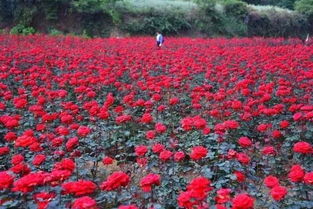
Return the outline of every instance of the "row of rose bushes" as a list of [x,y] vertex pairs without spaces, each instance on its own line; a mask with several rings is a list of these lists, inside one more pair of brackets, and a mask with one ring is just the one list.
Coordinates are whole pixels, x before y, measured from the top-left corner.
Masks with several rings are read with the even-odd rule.
[[0,205],[6,208],[72,208],[76,209],[115,208],[123,209],[146,208],[229,208],[238,209],[261,208],[312,208],[313,162],[312,158],[313,118],[313,49],[302,45],[298,39],[207,39],[169,38],[163,49],[155,49],[154,41],[147,37],[118,39],[83,39],[71,37],[50,37],[38,35],[25,37],[2,35],[0,39],[0,144]]

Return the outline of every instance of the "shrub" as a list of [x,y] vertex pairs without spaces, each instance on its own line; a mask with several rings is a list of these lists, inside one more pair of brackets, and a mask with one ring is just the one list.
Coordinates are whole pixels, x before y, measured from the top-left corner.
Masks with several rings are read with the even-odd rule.
[[224,5],[225,14],[228,16],[231,16],[237,18],[237,19],[241,19],[243,20],[248,14],[248,8],[246,3],[236,0],[227,0],[223,3]]
[[35,34],[36,32],[36,30],[32,27],[28,27],[22,24],[17,24],[17,25],[13,27],[10,31],[10,34],[17,34],[26,35]]
[[50,28],[49,30],[49,34],[53,36],[61,35],[64,34],[60,31],[54,28]]
[[310,26],[310,32],[313,32],[313,0],[300,0],[295,3],[295,9],[299,12],[305,15],[308,19]]
[[201,10],[201,14],[199,18],[198,16],[197,26],[200,30],[202,32],[210,36],[221,35],[232,37],[233,36],[242,36],[246,35],[246,25],[244,24],[244,20],[248,13],[247,5],[245,3],[235,0],[229,0],[223,1],[218,3],[212,0],[210,1],[198,1]]
[[182,14],[178,15],[173,15],[175,14],[170,15],[166,15],[154,13],[150,16],[145,17],[142,19],[140,18],[134,19],[128,23],[127,23],[123,26],[122,27],[123,30],[130,33],[131,34],[153,34],[157,31],[159,30],[163,33],[167,34],[168,35],[173,34],[177,34],[180,32],[189,30],[191,27],[189,20],[185,18]]
[[249,5],[250,11],[249,15],[247,19],[248,35],[251,36],[263,36],[268,37],[272,36],[277,37],[286,37],[301,36],[307,32],[308,24],[306,18],[302,15],[296,12],[289,10],[276,7],[268,6],[253,6]]
[[312,16],[313,18],[313,0],[300,0],[295,3],[295,9],[299,12],[304,14],[308,16]]

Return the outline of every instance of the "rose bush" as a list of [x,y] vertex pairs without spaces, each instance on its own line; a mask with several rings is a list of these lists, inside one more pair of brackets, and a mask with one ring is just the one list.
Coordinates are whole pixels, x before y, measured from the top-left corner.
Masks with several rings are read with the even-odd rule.
[[261,208],[313,208],[313,142],[313,48],[302,45],[299,39],[225,39],[221,38],[211,39],[169,38],[165,47],[157,50],[152,39],[146,37],[132,38],[85,39],[67,36],[50,37],[41,35],[23,36],[0,35],[0,208],[75,208],[79,209],[114,208],[231,208],[238,209]]

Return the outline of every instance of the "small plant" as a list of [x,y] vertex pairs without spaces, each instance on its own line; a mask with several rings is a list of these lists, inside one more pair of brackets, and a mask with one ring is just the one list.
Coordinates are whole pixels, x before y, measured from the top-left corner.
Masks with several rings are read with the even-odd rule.
[[17,24],[17,25],[13,27],[10,31],[10,34],[15,34],[28,35],[35,34],[36,32],[36,31],[33,27],[29,27],[22,24]]
[[50,28],[49,30],[49,34],[53,36],[62,35],[64,34],[60,31],[54,28]]

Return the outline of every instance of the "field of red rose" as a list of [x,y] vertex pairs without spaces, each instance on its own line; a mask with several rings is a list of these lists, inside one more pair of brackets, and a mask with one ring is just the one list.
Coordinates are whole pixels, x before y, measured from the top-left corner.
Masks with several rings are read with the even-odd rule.
[[213,39],[167,38],[165,45],[158,49],[150,37],[93,39],[64,36],[51,37],[42,35],[22,36],[0,35],[0,208],[39,209],[176,209],[302,209],[313,208],[313,47],[305,46],[297,39],[271,39],[255,38],[231,39],[217,38]]

